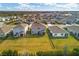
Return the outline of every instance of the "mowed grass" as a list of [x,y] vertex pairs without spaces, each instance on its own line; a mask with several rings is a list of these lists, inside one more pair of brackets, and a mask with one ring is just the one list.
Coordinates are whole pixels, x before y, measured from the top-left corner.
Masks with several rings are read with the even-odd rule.
[[52,50],[49,39],[48,40],[48,35],[46,33],[44,36],[40,37],[32,37],[34,36],[30,37],[32,36],[27,37],[23,37],[16,39],[12,40],[14,39],[8,38],[0,43],[0,51],[7,49],[10,49],[19,51],[21,53],[29,52],[30,53],[34,53],[38,51],[51,51]]
[[[46,32],[44,36],[34,36],[30,35],[29,37],[21,37],[16,39],[8,38],[7,39],[2,41],[1,43],[0,41],[0,51],[2,51],[6,49],[16,50],[20,53],[27,53],[25,52],[31,53],[35,53],[39,51],[50,51],[63,50],[66,45],[67,49],[71,50],[76,47],[79,47],[79,41],[77,40],[72,36],[71,35],[67,38],[52,38],[51,40]],[[53,46],[54,45],[55,48],[53,48]],[[53,43],[53,45],[51,44]]]
[[69,37],[67,38],[63,38],[65,39],[61,38],[55,39],[57,38],[53,39],[55,38],[51,39],[56,49],[65,49],[65,47],[69,50],[71,50],[72,52],[73,48],[78,48],[79,46],[79,41],[74,38],[73,36],[69,35]]

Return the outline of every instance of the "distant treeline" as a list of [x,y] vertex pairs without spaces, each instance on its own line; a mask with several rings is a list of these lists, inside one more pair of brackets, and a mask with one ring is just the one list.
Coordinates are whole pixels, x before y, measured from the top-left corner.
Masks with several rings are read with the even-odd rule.
[[55,13],[53,12],[58,13],[62,13],[60,14],[67,13],[78,14],[79,11],[0,11],[0,16],[11,15],[19,15],[32,13]]

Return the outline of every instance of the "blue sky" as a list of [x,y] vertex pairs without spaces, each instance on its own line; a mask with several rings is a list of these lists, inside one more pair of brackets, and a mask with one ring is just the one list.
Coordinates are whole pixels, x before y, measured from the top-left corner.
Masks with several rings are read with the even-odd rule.
[[0,3],[0,11],[79,11],[79,4],[77,3]]

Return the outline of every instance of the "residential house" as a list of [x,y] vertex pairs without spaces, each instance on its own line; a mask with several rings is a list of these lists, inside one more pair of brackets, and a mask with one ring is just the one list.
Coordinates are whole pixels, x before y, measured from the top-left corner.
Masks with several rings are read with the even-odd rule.
[[63,19],[62,18],[62,23],[65,24],[75,24],[76,22],[76,18],[72,16],[71,17],[67,17]]
[[79,17],[77,17],[76,20],[76,24],[79,24]]
[[0,27],[1,27],[6,24],[4,22],[0,22]]
[[63,37],[68,37],[68,32],[67,32],[63,29],[62,29],[57,26],[49,26],[48,28],[53,38],[54,37],[60,37],[65,38]]
[[10,33],[12,30],[12,26],[8,25],[2,25],[4,26],[0,27],[0,38],[2,37],[6,37],[9,33],[10,35]]
[[0,17],[0,22],[4,22],[8,23],[8,22],[12,21],[11,16],[6,16],[4,17]]
[[70,33],[71,34],[75,36],[73,37],[77,37],[75,38],[79,39],[79,26],[67,26],[66,28]]
[[31,29],[31,33],[34,34],[39,34],[37,35],[41,34],[41,35],[45,33],[45,31],[46,27],[41,23],[35,22],[33,24],[32,22]]
[[13,28],[12,33],[13,31],[13,36],[16,37],[25,36],[28,30],[28,25],[26,24],[18,24]]

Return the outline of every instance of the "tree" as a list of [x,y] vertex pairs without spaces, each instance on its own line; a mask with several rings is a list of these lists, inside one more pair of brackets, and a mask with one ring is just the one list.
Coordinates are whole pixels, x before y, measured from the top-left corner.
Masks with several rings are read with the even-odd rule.
[[3,51],[2,51],[1,55],[4,56],[18,56],[18,53],[15,49],[14,51],[10,50],[5,50]]

